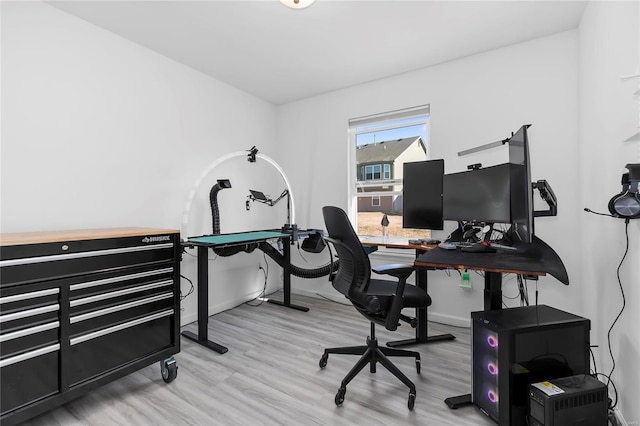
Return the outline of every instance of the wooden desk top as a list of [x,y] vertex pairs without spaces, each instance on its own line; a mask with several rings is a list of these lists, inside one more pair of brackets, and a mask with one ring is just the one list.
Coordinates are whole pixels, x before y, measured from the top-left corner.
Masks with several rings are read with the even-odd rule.
[[403,249],[411,249],[427,251],[437,247],[437,245],[423,245],[409,244],[408,239],[398,238],[390,238],[367,236],[368,237],[363,237],[360,241],[363,246],[378,247],[394,248]]
[[122,228],[105,228],[95,229],[73,230],[47,231],[36,232],[4,233],[0,234],[0,246],[5,246],[46,243],[67,241],[90,240],[94,239],[128,237],[131,236],[148,235],[171,234],[179,233],[179,231],[174,229],[164,229],[137,227],[124,227]]
[[499,251],[492,253],[465,252],[458,250],[448,250],[440,248],[423,253],[417,257],[414,263],[416,267],[447,269],[466,269],[499,273],[509,273],[538,276],[544,276],[549,274],[565,285],[569,285],[569,280],[567,272],[561,260],[552,248],[535,236],[531,244],[517,244],[518,252],[504,251]]
[[[465,262],[453,263],[446,263],[426,261],[418,259],[413,263],[417,267],[424,267],[442,269],[474,270],[481,271],[503,273],[508,273],[524,275],[545,276],[547,272],[526,270],[526,271],[515,268],[503,267],[495,267],[470,264],[466,264]],[[459,261],[463,261],[463,259],[459,259]]]

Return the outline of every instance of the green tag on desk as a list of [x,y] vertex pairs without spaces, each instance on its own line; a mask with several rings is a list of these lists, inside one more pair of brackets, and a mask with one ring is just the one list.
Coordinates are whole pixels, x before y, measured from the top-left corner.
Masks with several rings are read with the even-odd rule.
[[472,287],[471,282],[471,276],[469,272],[465,270],[466,271],[461,272],[461,280],[460,287],[465,288],[470,288]]

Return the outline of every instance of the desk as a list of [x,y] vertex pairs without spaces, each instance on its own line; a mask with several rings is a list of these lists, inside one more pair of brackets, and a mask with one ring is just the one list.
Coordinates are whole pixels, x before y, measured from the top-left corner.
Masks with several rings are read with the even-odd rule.
[[[389,342],[386,345],[390,347],[399,347],[417,344],[429,343],[448,340],[454,340],[456,337],[449,333],[440,335],[428,336],[427,328],[428,324],[428,313],[427,308],[416,308],[416,319],[417,321],[415,338]],[[420,245],[410,244],[404,240],[389,240],[388,238],[376,237],[365,237],[361,242],[362,246],[376,248],[381,247],[403,249],[413,249],[417,258],[422,254],[427,252],[437,247],[436,245]],[[416,270],[416,285],[427,293],[428,286],[427,275],[427,268],[421,267]]]
[[182,335],[221,354],[228,352],[227,348],[208,339],[208,248],[218,248],[231,247],[253,243],[258,243],[277,238],[283,242],[283,279],[284,301],[270,300],[267,302],[308,312],[308,308],[291,304],[290,295],[291,291],[290,256],[291,235],[289,233],[272,231],[253,231],[249,232],[230,234],[209,235],[189,238],[181,245],[189,247],[197,247],[197,272],[198,304],[198,334],[188,331],[182,331]]
[[[541,240],[534,236],[532,244],[518,243],[514,245],[519,251],[500,251],[493,253],[481,253],[465,252],[458,250],[447,250],[440,248],[427,251],[417,256],[414,266],[425,269],[470,269],[484,272],[484,310],[497,310],[502,308],[502,273],[509,273],[533,276],[543,276],[549,273],[565,285],[569,284],[567,272],[561,260],[554,250]],[[450,408],[455,408],[472,403],[471,394],[446,399],[445,401]]]

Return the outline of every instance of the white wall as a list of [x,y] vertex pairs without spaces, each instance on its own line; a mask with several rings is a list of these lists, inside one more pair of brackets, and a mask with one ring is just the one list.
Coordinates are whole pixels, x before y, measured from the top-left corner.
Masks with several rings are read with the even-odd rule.
[[[536,221],[536,233],[559,253],[565,264],[572,284],[567,287],[550,277],[541,278],[538,284],[540,301],[571,312],[582,313],[579,252],[575,248],[575,238],[579,233],[578,219],[581,212],[579,193],[575,190],[578,174],[577,101],[577,31],[570,31],[473,56],[278,107],[278,139],[285,169],[290,171],[298,194],[299,226],[324,228],[320,209],[327,203],[347,207],[347,121],[351,118],[429,103],[431,110],[431,146],[433,158],[444,158],[446,173],[465,170],[468,164],[482,162],[485,166],[506,162],[506,147],[463,158],[457,156],[458,151],[506,138],[523,124],[532,124],[530,135],[533,179],[548,179],[559,200],[559,216],[551,218],[541,218]],[[469,325],[469,312],[483,309],[483,280],[473,273],[473,290],[460,290],[458,274],[450,278],[443,272],[431,272],[429,276],[429,291],[434,301],[429,311],[430,318],[459,325]],[[336,294],[325,279],[309,280],[296,279],[293,284],[296,291]],[[505,296],[516,296],[515,282],[509,281],[504,287]],[[448,223],[444,235],[454,229],[454,223]],[[507,301],[510,306],[517,305],[517,301]]]
[[[210,163],[228,153],[255,146],[282,165],[294,187],[298,226],[323,228],[321,207],[328,204],[347,206],[347,119],[427,103],[432,110],[431,145],[434,158],[445,158],[447,173],[479,161],[486,165],[505,161],[507,152],[499,149],[459,160],[457,151],[504,138],[524,123],[531,123],[532,178],[549,180],[559,200],[559,216],[537,220],[537,234],[557,251],[568,269],[571,285],[566,288],[550,276],[539,280],[540,301],[590,318],[599,371],[609,372],[611,365],[606,348],[606,333],[622,303],[615,272],[624,250],[624,221],[585,214],[582,207],[604,210],[610,197],[619,191],[619,178],[627,162],[640,162],[640,144],[621,142],[638,130],[638,80],[620,81],[620,76],[640,72],[638,2],[594,2],[588,6],[579,29],[489,52],[274,108],[273,106],[40,2],[2,3],[1,188],[0,224],[2,232],[125,226],[180,228],[187,194]],[[271,168],[237,159],[222,165],[199,186],[186,231],[189,235],[210,232],[207,192],[216,178],[230,178],[235,188],[219,193],[223,232],[282,225],[285,206],[254,205],[250,213],[243,210],[248,186],[277,196],[284,188]],[[631,247],[620,273],[628,304],[612,335],[620,403],[628,423],[640,421],[638,361],[640,357],[640,261],[640,219],[629,223]],[[210,313],[234,306],[262,289],[261,255],[253,253],[211,262]],[[460,290],[456,279],[435,271],[429,274],[432,319],[458,324],[468,323],[469,311],[482,309],[482,281],[474,276],[474,290]],[[325,279],[310,280],[294,279],[294,291],[336,295]],[[297,265],[324,264],[327,255],[293,254]],[[183,324],[195,320],[195,293],[184,302]],[[182,273],[195,279],[195,259],[185,254]],[[278,285],[279,270],[271,264],[270,286]],[[515,295],[515,288],[507,282],[504,294]]]
[[[1,230],[7,232],[135,226],[179,229],[188,192],[207,165],[223,155],[257,145],[265,154],[272,150],[275,134],[275,108],[269,104],[185,66],[43,3],[37,2],[2,2],[2,89]],[[200,187],[189,220],[189,236],[211,232],[208,192],[216,178],[230,177],[235,188],[220,194],[222,229],[227,232],[247,228],[249,223],[271,226],[277,210],[263,211],[261,220],[256,207],[250,212],[245,211],[244,202],[251,179],[270,182],[273,178],[259,176],[247,161],[241,159],[214,173]],[[212,272],[217,278],[211,289],[211,311],[218,311],[239,303],[262,287],[262,276],[258,276],[258,266],[262,258],[256,252],[248,263],[246,258],[231,262],[212,262]],[[195,321],[196,294],[183,301],[183,323]],[[183,274],[195,280],[195,260],[186,254],[182,267]],[[283,187],[257,187],[278,196]],[[279,226],[285,221],[282,215],[275,223]],[[181,287],[185,293],[189,286],[184,281]],[[225,282],[233,281],[235,286],[221,285]]]
[[[609,199],[621,190],[620,179],[627,163],[640,163],[640,142],[622,142],[640,130],[640,98],[632,96],[640,87],[640,78],[622,80],[621,77],[640,73],[640,8],[638,2],[592,2],[587,7],[579,28],[579,187],[583,205],[597,211],[606,212]],[[592,320],[591,341],[598,346],[595,350],[598,372],[609,374],[612,366],[607,343],[607,333],[622,308],[623,300],[616,272],[626,249],[625,225],[623,220],[585,214],[580,215],[581,244],[579,249],[582,271],[581,296],[586,316]],[[611,346],[616,363],[613,378],[619,392],[619,406],[628,424],[640,423],[640,407],[637,402],[640,391],[640,373],[638,366],[640,357],[640,220],[632,220],[628,228],[630,247],[626,259],[619,271],[627,305],[611,333]]]

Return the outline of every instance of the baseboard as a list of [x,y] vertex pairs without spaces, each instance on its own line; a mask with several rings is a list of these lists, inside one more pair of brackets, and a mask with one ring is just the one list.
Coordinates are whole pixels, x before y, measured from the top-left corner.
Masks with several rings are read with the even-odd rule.
[[613,411],[613,416],[612,420],[613,426],[629,426],[629,425],[624,418],[622,414],[618,408],[614,408]]
[[[239,298],[227,301],[227,302],[208,307],[208,317],[216,314],[236,307],[259,296],[263,290],[260,290],[255,293],[251,295],[248,295],[243,298]],[[180,327],[197,321],[197,310],[186,314],[181,310]]]
[[[469,317],[459,317],[428,311],[428,320],[438,323],[458,327],[464,327],[469,328],[471,324]],[[306,290],[296,290],[296,293],[299,294],[315,298],[322,298],[337,302],[338,303],[348,303],[345,297],[335,291],[331,292],[313,292]]]
[[471,324],[471,321],[469,317],[458,317],[444,314],[436,313],[428,311],[428,321],[431,321],[442,324],[458,327],[470,328]]
[[[467,317],[459,317],[428,311],[428,317],[429,321],[457,327],[470,327],[470,319]],[[292,294],[293,298],[297,294],[314,298],[324,298],[338,303],[347,304],[347,300],[341,295],[336,292],[315,292],[307,290],[298,290]],[[213,306],[209,306],[208,315],[211,316],[229,309],[236,307],[257,296],[257,294],[240,299],[231,300]],[[197,321],[197,311],[187,313],[181,312],[181,326]]]
[[346,305],[350,304],[346,297],[336,291],[328,292],[322,292],[306,290],[303,289],[299,290],[297,289],[294,295],[297,294],[313,298],[330,300],[331,301],[342,304]]

